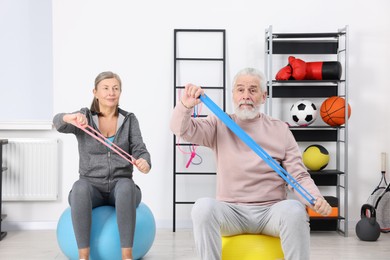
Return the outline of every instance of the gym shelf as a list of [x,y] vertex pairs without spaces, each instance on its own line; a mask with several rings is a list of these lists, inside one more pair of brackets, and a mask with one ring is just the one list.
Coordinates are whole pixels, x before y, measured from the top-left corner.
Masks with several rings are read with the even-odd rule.
[[[348,102],[348,26],[333,32],[303,33],[275,33],[270,25],[265,31],[265,72],[268,79],[267,83],[268,93],[265,112],[271,116],[276,117],[275,108],[281,109],[284,100],[309,99],[324,100],[329,97],[334,96],[344,97],[346,106]],[[338,205],[338,216],[329,218],[315,217],[310,218],[311,229],[318,231],[337,231],[347,237],[348,233],[348,121],[346,113],[344,125],[335,127],[318,124],[306,126],[290,126],[290,130],[298,143],[303,144],[307,142],[314,143],[324,143],[334,147],[335,153],[332,157],[336,160],[334,169],[326,168],[318,172],[308,171],[318,187],[328,186],[327,190],[334,188]],[[334,61],[340,62],[342,70],[341,80],[275,80],[275,76],[280,68],[276,68],[276,61],[287,60],[288,56],[294,56],[298,58],[303,55],[309,59],[313,55],[315,60]],[[316,113],[321,114],[319,106]]]
[[338,184],[340,175],[344,174],[345,173],[338,170],[322,170],[320,171],[309,171],[310,174],[312,178],[317,186],[337,186]]

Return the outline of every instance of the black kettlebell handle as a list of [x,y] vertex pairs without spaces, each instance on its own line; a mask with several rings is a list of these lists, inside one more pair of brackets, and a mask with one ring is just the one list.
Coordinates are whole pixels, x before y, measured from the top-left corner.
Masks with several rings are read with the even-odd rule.
[[[376,220],[376,211],[374,207],[372,205],[368,204],[364,204],[361,208],[361,218],[368,218],[370,224],[375,224]],[[367,211],[371,212],[369,213],[371,214],[367,215]]]

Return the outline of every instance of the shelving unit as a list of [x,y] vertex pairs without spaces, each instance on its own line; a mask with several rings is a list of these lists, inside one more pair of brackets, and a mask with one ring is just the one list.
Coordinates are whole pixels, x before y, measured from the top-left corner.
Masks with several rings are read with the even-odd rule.
[[2,231],[2,222],[6,216],[5,214],[2,214],[2,173],[8,169],[5,167],[3,167],[2,160],[2,153],[3,145],[7,144],[9,140],[5,139],[0,139],[0,165],[1,169],[0,176],[0,217],[1,215],[0,224],[0,242],[7,234],[7,232]]
[[[281,106],[282,99],[288,99],[321,98],[325,99],[331,96],[340,96],[344,98],[346,103],[345,124],[338,127],[333,127],[326,125],[315,124],[304,127],[294,126],[289,127],[298,143],[313,142],[319,142],[335,145],[335,151],[335,169],[328,169],[315,172],[309,171],[317,186],[331,189],[335,188],[335,197],[329,196],[332,200],[337,199],[338,209],[338,218],[310,217],[311,229],[315,231],[337,231],[348,237],[348,119],[348,26],[331,33],[274,33],[272,26],[265,30],[265,71],[268,81],[268,97],[265,112],[271,116],[278,117],[274,111]],[[342,66],[342,76],[340,80],[294,80],[280,81],[274,80],[276,74],[282,67],[276,68],[275,64],[277,59],[283,58],[286,62],[289,55],[298,58],[304,56],[315,57],[318,61],[325,60],[339,61]],[[322,121],[319,115],[316,121]]]
[[[190,82],[201,85],[206,91],[217,91],[222,97],[222,108],[225,112],[226,106],[226,102],[225,100],[226,94],[226,32],[222,29],[175,29],[174,32],[174,89],[174,107],[176,106],[179,96],[179,92],[184,89],[183,85],[179,83],[181,74],[185,74],[185,64],[190,64],[189,69],[190,67],[190,75],[196,74],[195,82]],[[177,147],[186,147],[196,145],[183,142],[178,143],[178,141],[175,135],[173,135],[173,232],[176,232],[176,207],[179,205],[192,204],[196,201],[183,200],[177,198],[177,177],[185,178],[185,176],[206,176],[215,175],[216,171],[210,172],[184,171],[178,170],[178,156]],[[217,53],[210,54],[210,48],[201,49],[197,54],[189,54],[195,56],[191,56],[180,50],[187,49],[194,49],[198,45],[193,42],[181,38],[178,36],[191,35],[197,40],[203,43],[212,35],[217,37],[220,41],[219,46],[212,46],[218,48]],[[203,68],[208,63],[214,64],[217,69],[216,74],[221,73],[221,81],[216,85],[208,85],[203,77],[202,73],[196,73],[197,68]],[[207,112],[195,115],[198,117],[207,117]],[[206,73],[210,74],[211,70]],[[203,51],[207,52],[207,56],[204,52]]]

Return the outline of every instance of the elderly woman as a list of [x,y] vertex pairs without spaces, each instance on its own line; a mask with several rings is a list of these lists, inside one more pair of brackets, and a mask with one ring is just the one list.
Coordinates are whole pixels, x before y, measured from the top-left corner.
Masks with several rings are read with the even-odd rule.
[[[141,189],[133,182],[133,163],[141,173],[148,173],[151,168],[151,162],[150,155],[143,141],[138,121],[135,115],[119,108],[119,101],[122,89],[121,81],[118,75],[110,71],[100,73],[95,80],[95,86],[93,90],[94,97],[90,109],[83,108],[73,113],[60,113],[54,116],[53,123],[57,130],[62,133],[72,133],[77,137],[79,152],[79,179],[74,183],[69,195],[69,203],[71,207],[72,221],[78,247],[80,259],[89,259],[90,249],[90,240],[92,213],[92,208],[104,205],[113,205],[116,209],[118,226],[122,251],[122,259],[132,259],[132,251],[135,227],[136,209],[141,200]],[[132,155],[135,159],[130,163],[90,136],[82,129],[90,126],[123,150]]]

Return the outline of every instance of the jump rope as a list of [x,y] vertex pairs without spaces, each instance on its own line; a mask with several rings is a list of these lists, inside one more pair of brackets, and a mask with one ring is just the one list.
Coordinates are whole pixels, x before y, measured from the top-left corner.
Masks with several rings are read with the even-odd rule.
[[272,168],[276,172],[305,199],[313,206],[315,202],[315,198],[302,186],[296,181],[294,177],[290,174],[278,163],[246,133],[220,108],[205,94],[202,94],[199,98],[224,124],[246,144]]
[[[189,147],[189,152],[183,150],[180,145],[177,145],[179,151],[183,154],[191,155],[190,156],[185,167],[188,168],[189,168],[190,164],[196,165],[200,165],[203,161],[202,157],[197,153],[196,154],[197,145],[193,144],[192,143]],[[191,115],[195,118],[198,117],[201,113],[202,106],[200,105],[195,105],[193,109],[193,114]],[[195,162],[194,159],[196,157],[200,160],[197,162]],[[180,138],[178,138],[177,143],[178,144],[180,140]],[[179,90],[178,96],[182,96],[181,95]]]
[[[74,125],[79,128],[92,137],[116,153],[124,159],[133,165],[136,166],[136,162],[135,164],[136,159],[131,155],[126,152],[107,138],[92,127],[90,125],[86,125],[86,127],[85,128],[80,125],[77,123]],[[96,134],[98,135],[96,137],[95,133]]]

